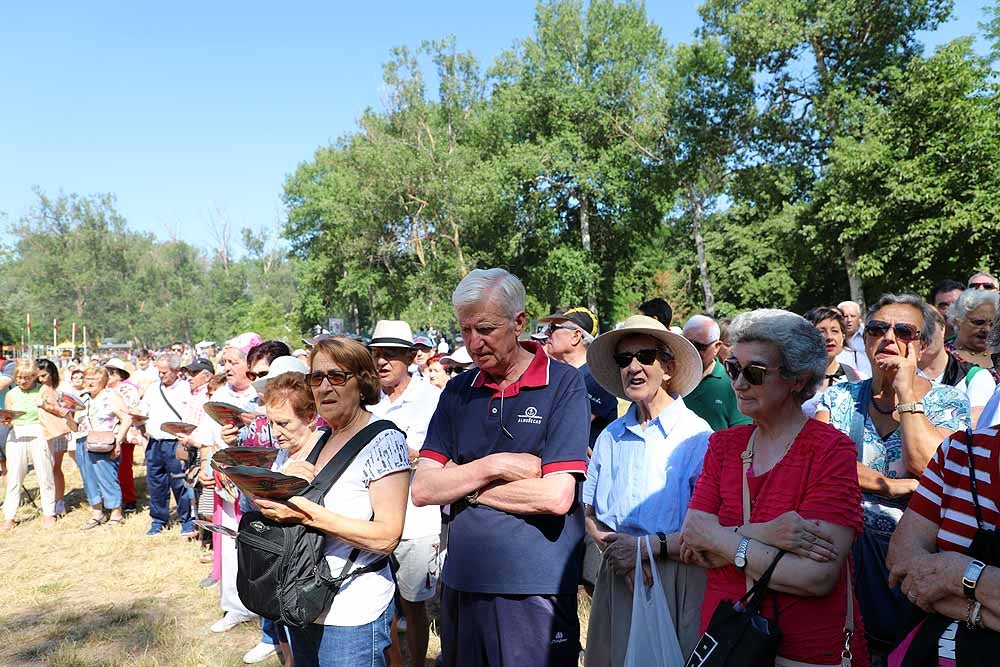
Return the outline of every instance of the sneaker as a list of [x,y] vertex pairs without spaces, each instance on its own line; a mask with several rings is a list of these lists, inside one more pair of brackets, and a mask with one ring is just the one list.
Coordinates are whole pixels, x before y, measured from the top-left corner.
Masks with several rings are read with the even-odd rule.
[[215,633],[222,633],[230,630],[242,623],[252,621],[258,618],[256,615],[240,615],[230,612],[226,612],[225,615],[211,626],[211,631]]
[[196,528],[192,525],[188,526],[183,526],[180,532],[180,537],[194,537],[197,533]]
[[133,514],[137,512],[137,505],[134,501],[129,503],[123,503],[123,514]]
[[154,537],[160,535],[164,531],[164,527],[161,525],[152,525],[145,535],[148,537]]
[[218,580],[214,579],[212,576],[208,576],[199,582],[199,587],[204,589],[212,587],[218,584]]
[[243,656],[243,662],[246,664],[254,664],[265,660],[276,653],[276,645],[260,642]]

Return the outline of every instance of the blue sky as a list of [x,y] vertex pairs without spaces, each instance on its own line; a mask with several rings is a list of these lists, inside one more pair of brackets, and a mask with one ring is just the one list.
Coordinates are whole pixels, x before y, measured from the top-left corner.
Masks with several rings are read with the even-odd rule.
[[[118,208],[133,228],[207,247],[213,244],[212,221],[229,219],[237,238],[240,227],[276,226],[283,218],[280,196],[284,178],[319,147],[354,129],[357,116],[367,107],[381,107],[381,67],[393,45],[417,45],[423,40],[455,34],[459,49],[472,51],[486,65],[502,50],[533,31],[534,1],[508,0],[493,3],[446,2],[288,3],[241,2],[197,3],[10,3],[0,10],[0,213],[15,222],[35,203],[34,186],[48,193],[115,193]],[[699,22],[694,2],[647,1],[647,11],[671,42],[687,41]],[[984,1],[957,0],[954,20],[924,40],[931,45],[976,32]]]

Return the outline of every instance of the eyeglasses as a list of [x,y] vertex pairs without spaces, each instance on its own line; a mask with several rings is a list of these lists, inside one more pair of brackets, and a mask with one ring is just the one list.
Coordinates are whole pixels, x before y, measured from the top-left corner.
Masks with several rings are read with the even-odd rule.
[[247,377],[252,381],[268,376],[269,370],[261,370],[263,371],[256,372],[250,371],[246,371]]
[[736,358],[729,358],[723,362],[724,368],[727,374],[734,382],[742,375],[745,380],[750,384],[756,386],[763,384],[766,374],[770,369],[765,365],[753,362],[742,367]]
[[324,378],[333,386],[344,386],[354,374],[348,371],[334,370],[327,371],[318,371],[309,373],[305,377],[307,382],[310,386],[317,387],[322,386]]
[[971,324],[976,327],[981,327],[986,326],[991,321],[987,319],[974,318],[968,318],[967,321]]
[[460,374],[466,370],[465,368],[458,366],[450,366],[444,369],[444,373],[450,376],[452,376]]
[[985,290],[990,291],[994,291],[998,289],[997,285],[991,282],[972,282],[968,284],[968,289]]
[[630,366],[633,359],[637,359],[641,365],[652,365],[658,358],[665,361],[673,359],[671,354],[663,350],[652,348],[639,350],[635,352],[621,352],[613,354],[613,359],[617,366],[623,369]]
[[703,353],[709,349],[713,345],[719,341],[715,341],[710,343],[702,343],[694,341],[689,339],[689,342],[701,353]]
[[569,325],[551,323],[546,329],[544,333],[548,336],[551,336],[556,330],[560,329],[570,331],[577,331],[577,328]]
[[369,349],[372,357],[376,359],[380,357],[390,360],[402,359],[415,350],[412,350],[403,348],[385,347],[373,347]]
[[919,333],[917,327],[911,324],[903,323],[896,323],[891,325],[887,322],[880,320],[872,320],[865,324],[865,333],[875,338],[883,338],[889,330],[892,329],[896,339],[902,342],[908,343],[918,339]]

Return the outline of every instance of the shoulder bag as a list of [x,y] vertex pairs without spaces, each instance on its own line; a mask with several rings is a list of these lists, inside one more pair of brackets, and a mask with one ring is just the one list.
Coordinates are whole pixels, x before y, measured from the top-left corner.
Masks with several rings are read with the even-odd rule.
[[[115,431],[96,431],[92,430],[87,432],[85,444],[86,450],[91,453],[104,454],[112,453],[115,448],[117,437]],[[87,411],[88,425],[92,425],[93,421],[91,415],[91,406],[93,401],[91,400],[87,406]]]

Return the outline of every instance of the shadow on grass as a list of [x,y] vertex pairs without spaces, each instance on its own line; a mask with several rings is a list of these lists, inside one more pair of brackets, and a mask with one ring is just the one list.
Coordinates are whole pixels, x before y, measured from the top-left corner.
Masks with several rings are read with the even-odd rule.
[[85,611],[69,611],[55,603],[46,603],[16,614],[0,617],[0,636],[13,639],[0,647],[0,664],[15,666],[39,665],[78,666],[82,667],[133,664],[137,656],[154,653],[162,658],[161,664],[183,664],[183,649],[176,626],[175,610],[170,609],[162,599],[146,598],[126,604],[95,606]]

